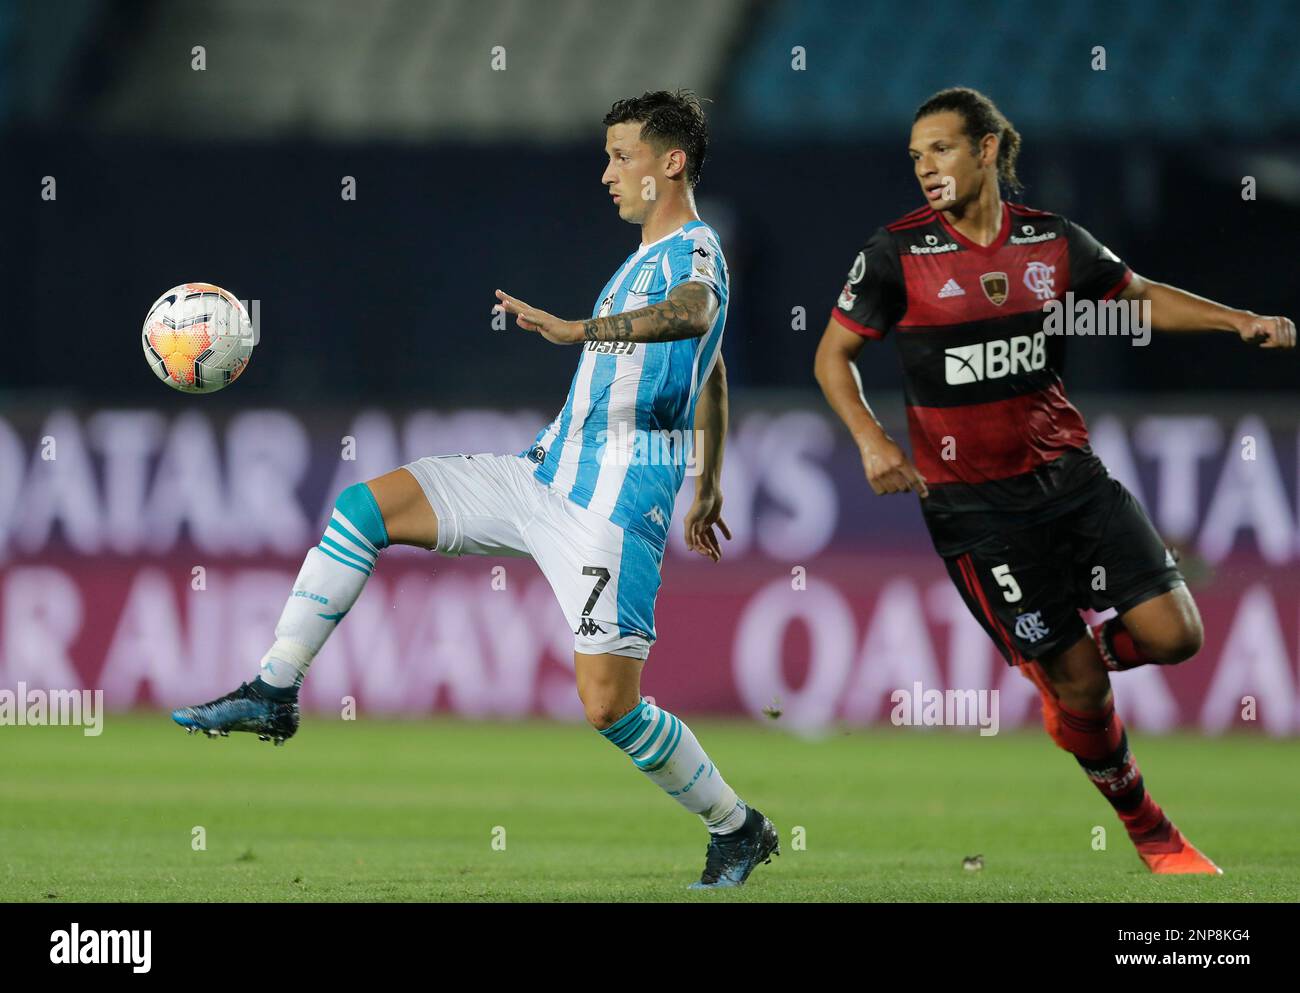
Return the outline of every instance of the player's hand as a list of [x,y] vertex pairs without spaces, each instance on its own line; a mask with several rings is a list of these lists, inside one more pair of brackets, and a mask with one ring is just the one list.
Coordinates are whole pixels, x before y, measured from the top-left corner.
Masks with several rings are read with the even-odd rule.
[[1260,316],[1249,312],[1238,326],[1238,331],[1243,340],[1248,343],[1256,344],[1263,348],[1292,348],[1296,346],[1296,329],[1293,320],[1279,316]]
[[709,557],[715,563],[721,558],[722,552],[717,535],[714,531],[715,525],[727,540],[731,540],[732,536],[730,530],[721,517],[722,497],[720,493],[710,493],[702,494],[697,492],[694,502],[686,515],[684,524],[686,544],[688,549]]
[[515,315],[518,326],[526,330],[539,333],[549,341],[559,344],[572,344],[584,340],[581,322],[566,321],[531,306],[497,289],[495,294],[499,301],[493,308],[493,313],[500,312]]
[[923,499],[929,495],[926,481],[903,451],[892,440],[885,438],[880,442],[864,445],[861,452],[865,475],[874,492],[879,495],[912,491]]

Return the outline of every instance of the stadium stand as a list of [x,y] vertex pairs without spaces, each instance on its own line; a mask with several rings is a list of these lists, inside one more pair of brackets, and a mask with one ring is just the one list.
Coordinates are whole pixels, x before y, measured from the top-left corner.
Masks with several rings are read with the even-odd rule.
[[[1290,37],[1300,18],[1300,4],[1292,0],[1246,0],[1230,5],[1197,0],[1163,0],[1134,6],[1117,0],[1051,6],[1031,0],[1009,0],[991,7],[946,0],[912,7],[855,0],[810,0],[767,7],[739,63],[736,95],[742,120],[784,134],[868,135],[907,120],[924,94],[958,83],[983,89],[996,99],[1015,92],[1015,122],[1043,134],[1078,131],[1082,122],[1130,134],[1189,137],[1208,129],[1260,136],[1279,133],[1291,122],[1300,103],[1300,64],[1292,57]],[[808,64],[834,71],[793,71],[794,46],[802,46]],[[1097,45],[1105,49],[1105,70],[1092,70]],[[1061,52],[1076,52],[1075,63],[1061,58]]]
[[[469,138],[515,132],[546,139],[574,136],[608,108],[610,93],[633,93],[670,84],[712,92],[727,67],[715,52],[728,47],[748,9],[744,0],[665,0],[631,6],[616,35],[597,14],[602,0],[374,0],[362,5],[349,0],[286,0],[272,5],[256,0],[211,0],[164,7],[149,23],[107,104],[109,125],[125,130],[148,129],[160,119],[183,113],[201,119],[218,134],[267,134],[285,130],[342,137]],[[234,61],[238,72],[194,72],[188,53],[193,45],[204,45],[208,69]],[[519,86],[492,86],[493,78],[527,72],[530,83],[521,100]],[[504,49],[505,70],[493,69],[494,48]]]

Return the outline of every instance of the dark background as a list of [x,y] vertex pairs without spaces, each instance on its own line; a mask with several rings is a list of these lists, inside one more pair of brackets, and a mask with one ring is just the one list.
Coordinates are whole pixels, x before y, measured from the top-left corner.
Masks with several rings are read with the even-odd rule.
[[[513,401],[556,405],[576,356],[515,329],[494,332],[489,309],[497,286],[567,318],[589,314],[599,288],[637,243],[598,185],[604,163],[599,108],[639,86],[585,94],[596,111],[568,111],[567,123],[529,133],[527,117],[504,124],[335,129],[293,109],[268,123],[248,75],[258,71],[271,83],[294,69],[266,63],[293,46],[302,4],[265,5],[281,14],[269,36],[265,27],[248,26],[259,47],[241,70],[245,97],[221,98],[235,55],[252,51],[228,23],[240,6],[216,1],[189,4],[3,1],[0,46],[0,290],[7,335],[22,342],[0,366],[0,399],[22,393],[60,402],[161,400],[138,348],[139,327],[150,302],[170,286],[194,279],[218,283],[261,307],[261,341],[238,390],[202,402],[483,404]],[[1265,62],[1280,9],[1300,14],[1298,4],[1096,6],[1097,21],[1011,3],[989,6],[983,14],[941,3],[952,31],[981,30],[962,45],[920,32],[927,19],[876,4],[738,2],[700,85],[710,103],[713,143],[697,197],[704,218],[720,230],[734,285],[724,346],[735,388],[811,388],[812,353],[856,249],[873,229],[921,203],[905,152],[911,111],[936,85],[970,82],[985,86],[1024,134],[1020,169],[1028,205],[1065,213],[1089,229],[1140,273],[1263,314],[1300,315],[1296,222],[1300,221],[1300,75],[1290,59],[1263,71],[1237,47],[1251,45]],[[1231,335],[1162,340],[1136,349],[1125,339],[1071,342],[1067,381],[1073,391],[1290,391],[1298,384],[1293,357],[1244,347]],[[538,23],[508,72],[462,85],[531,87],[534,62],[546,54],[548,13],[572,7],[557,0],[533,6]],[[892,346],[868,347],[860,362],[867,387],[897,387]],[[1136,47],[1143,25],[1176,15],[1184,19],[1179,42]],[[448,25],[474,5],[418,3],[407,14],[438,8]],[[1016,18],[1039,18],[1032,53],[1017,39]],[[206,72],[190,72],[190,42],[209,40]],[[1103,73],[1089,67],[1094,44],[1106,45],[1110,63]],[[1257,175],[1258,200],[1242,201],[1242,176]],[[362,90],[379,109],[390,96],[379,82]],[[42,176],[57,179],[57,201],[40,199]],[[392,39],[376,44],[376,74],[394,49]],[[790,49],[802,44],[808,69],[790,70]],[[355,176],[359,197],[340,199],[342,176]],[[1037,72],[1032,86],[1015,64],[1028,58]],[[792,329],[792,309],[806,308],[806,328]],[[885,26],[913,48],[890,49]],[[487,51],[473,55],[475,69],[486,69]]]

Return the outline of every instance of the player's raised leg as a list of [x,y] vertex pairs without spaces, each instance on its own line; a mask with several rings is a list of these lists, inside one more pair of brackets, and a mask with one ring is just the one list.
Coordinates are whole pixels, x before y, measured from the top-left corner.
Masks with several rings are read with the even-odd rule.
[[1173,665],[1188,660],[1199,651],[1203,640],[1203,627],[1198,609],[1186,586],[1179,586],[1146,601],[1092,628],[1091,633],[1106,668],[1112,671],[1122,671],[1146,664]]
[[1154,874],[1221,874],[1222,870],[1187,841],[1146,790],[1143,777],[1129,747],[1126,730],[1115,708],[1107,669],[1092,638],[1085,636],[1065,651],[1038,662],[1043,680],[1036,679],[1044,696],[1044,721],[1054,741],[1072,755],[1117,813],[1143,861]]
[[320,542],[308,551],[276,627],[274,642],[262,660],[256,678],[219,699],[174,711],[173,719],[192,733],[200,730],[213,737],[246,730],[279,745],[296,732],[299,724],[298,689],[312,661],[359,596],[375,566],[379,553],[390,544],[408,544],[433,549],[438,540],[438,519],[416,478],[406,469],[399,469],[373,480],[348,486],[338,495]]
[[574,653],[578,692],[590,724],[604,737],[623,751],[647,777],[686,809],[700,817],[711,834],[704,872],[693,888],[726,888],[743,884],[754,868],[779,852],[778,834],[772,822],[757,810],[746,805],[703,750],[690,728],[681,719],[640,696],[642,660],[622,655]]

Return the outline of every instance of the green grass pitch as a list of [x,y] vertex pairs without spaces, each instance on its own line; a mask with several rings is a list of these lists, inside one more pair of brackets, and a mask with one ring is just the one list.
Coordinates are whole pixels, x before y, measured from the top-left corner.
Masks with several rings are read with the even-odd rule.
[[[298,736],[279,749],[243,734],[213,741],[184,735],[162,712],[107,716],[102,737],[85,737],[79,728],[0,728],[0,899],[11,901],[823,901],[1290,901],[1300,896],[1300,791],[1294,787],[1300,745],[1256,737],[1131,736],[1150,790],[1189,837],[1226,870],[1223,878],[1149,876],[1110,809],[1071,759],[1037,730],[981,738],[971,732],[898,729],[839,731],[812,741],[785,734],[780,726],[692,720],[697,735],[730,782],[779,826],[783,852],[737,892],[687,893],[703,864],[706,837],[700,822],[664,796],[618,752],[585,726],[541,722],[345,721],[308,714]],[[963,871],[963,856],[983,854],[983,871]],[[1092,849],[1096,825],[1106,828],[1106,850]],[[192,848],[195,827],[205,830],[206,851]],[[496,828],[504,828],[504,851],[493,846]]]

